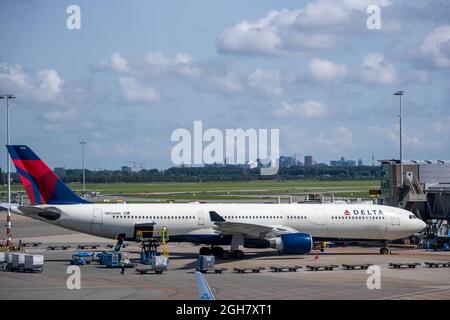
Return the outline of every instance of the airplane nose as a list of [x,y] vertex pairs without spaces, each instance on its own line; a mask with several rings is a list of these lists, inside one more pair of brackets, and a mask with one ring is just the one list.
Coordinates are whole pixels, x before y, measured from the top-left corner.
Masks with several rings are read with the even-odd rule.
[[419,232],[425,229],[426,227],[426,223],[423,221],[419,219],[417,219],[417,222],[418,228],[417,232]]

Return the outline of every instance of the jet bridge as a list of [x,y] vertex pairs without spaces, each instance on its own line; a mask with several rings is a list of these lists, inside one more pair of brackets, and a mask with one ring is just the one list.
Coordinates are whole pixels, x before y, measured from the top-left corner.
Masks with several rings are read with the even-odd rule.
[[399,207],[401,207],[414,213],[423,220],[428,221],[436,220],[441,221],[450,220],[450,161],[437,160],[433,161],[428,160],[422,161],[404,161],[403,166],[404,178],[401,186],[400,171],[400,160],[392,160],[382,160],[381,200],[383,204]]

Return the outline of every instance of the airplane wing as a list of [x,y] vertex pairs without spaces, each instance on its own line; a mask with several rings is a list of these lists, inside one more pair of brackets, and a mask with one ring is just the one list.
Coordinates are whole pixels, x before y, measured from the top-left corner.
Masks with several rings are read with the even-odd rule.
[[0,211],[7,211],[9,207],[10,208],[11,208],[11,204],[9,203],[0,203]]
[[275,232],[285,232],[290,230],[283,228],[253,224],[227,221],[215,211],[209,211],[211,220],[215,225],[214,229],[224,234],[243,234],[241,235],[257,238],[264,238],[267,234]]
[[215,300],[215,298],[203,274],[197,271],[195,273],[199,296],[200,300]]

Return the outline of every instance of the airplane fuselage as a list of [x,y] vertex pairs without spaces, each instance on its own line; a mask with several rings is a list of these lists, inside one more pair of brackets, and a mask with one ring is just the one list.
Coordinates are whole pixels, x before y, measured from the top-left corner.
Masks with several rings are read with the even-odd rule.
[[53,222],[38,216],[33,217],[73,230],[97,236],[114,239],[120,234],[131,240],[136,236],[136,226],[153,225],[154,230],[159,230],[163,227],[167,227],[172,241],[186,241],[202,243],[208,243],[217,241],[221,238],[210,218],[209,212],[213,211],[218,213],[227,221],[272,227],[278,230],[279,234],[286,232],[300,232],[309,233],[315,239],[350,239],[373,240],[391,240],[407,237],[423,229],[424,223],[405,210],[393,207],[367,204],[243,204],[190,203],[186,204],[85,204],[63,205],[41,205],[40,208],[58,208],[61,212],[61,217]]

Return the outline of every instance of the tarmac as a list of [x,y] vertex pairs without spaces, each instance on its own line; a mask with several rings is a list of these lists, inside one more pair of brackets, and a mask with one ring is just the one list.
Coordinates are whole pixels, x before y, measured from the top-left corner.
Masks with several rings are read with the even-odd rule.
[[[351,300],[368,299],[450,299],[450,268],[427,268],[423,263],[427,261],[450,261],[450,252],[426,251],[422,249],[409,249],[393,248],[391,255],[380,255],[375,247],[346,247],[344,248],[328,248],[323,252],[314,252],[306,255],[279,255],[272,249],[244,249],[246,256],[244,260],[216,260],[216,267],[223,267],[228,269],[221,274],[209,273],[205,276],[217,299],[245,300],[250,299],[318,299],[322,300],[347,299]],[[112,240],[95,237],[74,232],[23,217],[13,216],[13,233],[16,244],[19,239],[24,243],[35,243],[39,245],[24,248],[27,253],[43,254],[45,258],[44,272],[40,273],[28,273],[0,271],[0,299],[151,299],[198,299],[194,273],[197,263],[199,246],[186,243],[169,243],[170,264],[169,269],[162,274],[139,274],[132,268],[127,268],[124,275],[120,274],[121,269],[107,268],[94,262],[89,265],[80,266],[80,278],[81,289],[68,289],[67,282],[71,274],[67,273],[72,253],[81,250],[76,247],[81,243],[101,245],[96,251],[110,250],[107,245],[112,244]],[[362,264],[369,263],[379,267],[380,275],[380,288],[369,289],[367,283],[372,274],[364,270],[344,270],[341,264]],[[330,265],[339,265],[332,271],[307,271],[305,267],[309,265]],[[130,253],[131,259],[137,261],[140,248],[136,243],[129,243],[128,247],[122,250]],[[415,268],[393,269],[388,263],[418,262],[422,264]],[[303,266],[296,272],[272,272],[270,266]],[[265,267],[260,273],[237,273],[232,271],[236,267]],[[50,244],[62,244],[72,246],[66,250],[47,250]],[[0,213],[0,219],[5,218]]]

